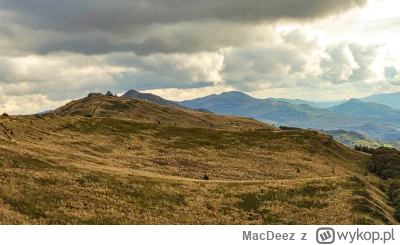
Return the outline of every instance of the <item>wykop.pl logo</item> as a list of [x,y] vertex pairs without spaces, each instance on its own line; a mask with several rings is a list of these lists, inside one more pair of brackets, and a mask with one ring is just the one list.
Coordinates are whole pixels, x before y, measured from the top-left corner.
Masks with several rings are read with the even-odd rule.
[[335,241],[335,230],[331,228],[323,227],[324,228],[319,228],[316,233],[316,239],[319,244],[333,244]]

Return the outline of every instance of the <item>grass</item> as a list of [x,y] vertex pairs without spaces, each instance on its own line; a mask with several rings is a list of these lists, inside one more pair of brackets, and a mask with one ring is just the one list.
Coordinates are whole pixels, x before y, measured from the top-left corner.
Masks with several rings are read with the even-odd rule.
[[[135,101],[133,112],[126,112],[119,100],[100,104],[94,95],[95,100],[76,101],[61,109],[75,116],[52,114],[37,116],[8,117],[0,120],[6,128],[13,130],[12,140],[0,133],[0,160],[0,224],[354,224],[358,223],[393,224],[392,211],[386,204],[384,195],[376,186],[380,184],[373,175],[363,176],[370,157],[341,145],[324,135],[311,131],[296,131],[274,132],[254,129],[262,128],[262,124],[253,120],[197,113],[187,115],[184,111],[172,108],[151,107],[144,101]],[[136,121],[130,117],[142,109],[157,113],[153,117],[143,112]],[[86,118],[84,114],[91,113],[97,105],[96,117]],[[210,129],[202,119],[214,122],[216,128]],[[241,121],[241,129],[231,125],[229,121]],[[210,176],[210,181],[201,180],[204,175]],[[151,120],[160,117],[161,125]],[[117,108],[112,116],[111,108]],[[129,116],[122,118],[124,112]]]

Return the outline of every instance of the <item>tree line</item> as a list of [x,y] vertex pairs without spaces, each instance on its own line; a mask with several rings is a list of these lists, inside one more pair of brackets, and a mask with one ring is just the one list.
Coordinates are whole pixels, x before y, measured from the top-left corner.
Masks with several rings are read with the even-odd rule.
[[380,177],[385,180],[389,180],[390,186],[389,184],[388,196],[392,204],[395,209],[395,215],[396,220],[400,222],[400,151],[393,148],[381,147],[374,150],[372,154],[372,160],[369,166],[369,171],[375,173]]
[[360,146],[356,145],[355,146],[355,150],[358,151],[364,152],[366,153],[373,154],[375,150],[375,148],[365,146],[359,145]]

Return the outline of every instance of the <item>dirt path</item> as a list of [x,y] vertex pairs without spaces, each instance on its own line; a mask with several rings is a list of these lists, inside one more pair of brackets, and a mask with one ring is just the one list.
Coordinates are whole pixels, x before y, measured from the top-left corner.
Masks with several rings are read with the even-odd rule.
[[100,105],[101,107],[101,103],[102,104],[107,100],[104,100],[100,101],[100,103],[96,105],[94,109],[92,111],[92,116],[94,119],[96,111],[97,110]]
[[162,180],[177,181],[184,182],[219,183],[227,183],[225,184],[234,183],[243,183],[247,184],[256,183],[264,183],[268,184],[279,183],[304,182],[322,180],[330,180],[346,178],[352,176],[352,175],[329,176],[325,177],[306,178],[290,179],[284,179],[262,180],[212,180],[195,179],[184,177],[163,175],[146,171],[115,167],[116,166],[105,166],[90,164],[72,164],[76,167],[89,170],[90,171],[97,171],[102,172],[106,174],[118,175],[122,177],[128,178],[139,177],[149,178]]

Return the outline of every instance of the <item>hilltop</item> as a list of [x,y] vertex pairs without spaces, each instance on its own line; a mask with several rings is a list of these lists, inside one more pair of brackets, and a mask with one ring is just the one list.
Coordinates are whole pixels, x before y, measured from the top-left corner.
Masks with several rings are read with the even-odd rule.
[[112,97],[99,94],[91,94],[87,97],[73,101],[53,111],[54,114],[65,116],[81,116],[97,118],[131,119],[136,121],[179,126],[190,126],[220,129],[244,130],[249,128],[254,129],[258,129],[279,130],[279,128],[248,118],[242,117],[219,115],[189,110],[168,106],[163,106],[140,99],[130,99],[118,97]]
[[386,183],[373,174],[365,175],[372,156],[351,149],[333,140],[330,136],[313,131],[303,130],[282,131],[270,125],[247,118],[215,115],[159,105],[142,100],[92,94],[87,97],[72,102],[45,115],[0,117],[0,161],[0,224],[397,224],[393,217],[394,209],[386,204],[388,199],[385,193]]

